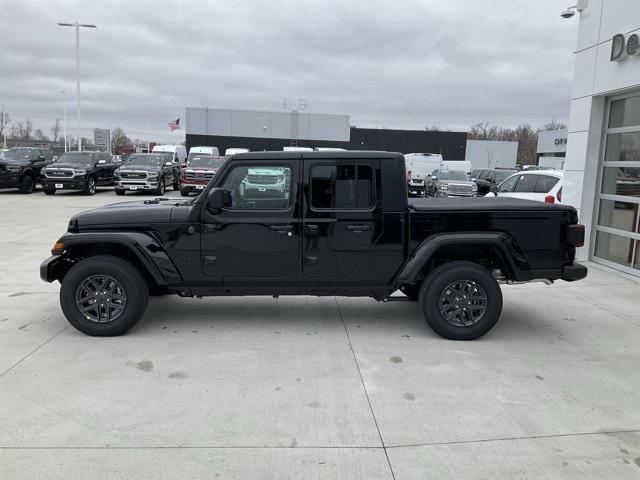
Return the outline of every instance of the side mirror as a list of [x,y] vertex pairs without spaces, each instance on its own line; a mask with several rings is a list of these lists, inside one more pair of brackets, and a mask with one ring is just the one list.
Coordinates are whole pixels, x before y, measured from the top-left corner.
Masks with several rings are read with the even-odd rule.
[[230,192],[221,188],[216,188],[210,189],[208,196],[208,208],[213,209],[218,209],[218,210],[231,205]]
[[494,185],[490,187],[490,192],[496,194],[497,194],[498,190],[498,187]]
[[102,164],[106,164],[106,160],[102,159],[98,161],[97,164],[101,165]]

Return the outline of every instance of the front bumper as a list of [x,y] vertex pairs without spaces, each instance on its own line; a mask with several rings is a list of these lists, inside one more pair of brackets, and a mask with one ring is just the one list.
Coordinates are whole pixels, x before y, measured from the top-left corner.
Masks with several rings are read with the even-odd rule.
[[585,266],[578,263],[572,263],[574,264],[566,265],[562,268],[561,279],[570,282],[578,280],[583,279],[587,276],[589,270]]
[[42,178],[41,183],[43,188],[54,188],[57,190],[84,190],[87,185],[87,178],[61,178],[57,179],[47,178]]
[[16,172],[10,172],[6,171],[0,173],[0,188],[18,188],[20,183],[21,174]]
[[208,185],[209,181],[208,179],[199,180],[195,179],[189,179],[179,178],[179,185],[180,189],[188,191],[198,191],[203,190]]
[[59,274],[61,270],[63,259],[62,255],[52,255],[40,264],[40,278],[44,281],[50,283],[60,278]]
[[452,192],[439,190],[436,195],[438,197],[475,197],[477,196],[477,192],[465,193]]
[[133,180],[121,180],[115,182],[115,190],[156,190],[158,187],[158,181]]

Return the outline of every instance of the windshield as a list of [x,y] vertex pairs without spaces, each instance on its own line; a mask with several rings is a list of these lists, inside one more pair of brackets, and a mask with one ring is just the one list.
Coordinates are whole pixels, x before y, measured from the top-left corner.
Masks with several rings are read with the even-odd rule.
[[65,164],[86,165],[90,165],[94,163],[95,155],[94,153],[78,152],[67,152],[62,155],[55,163]]
[[[140,154],[138,155],[133,155],[129,156],[126,160],[126,165],[129,166],[133,165],[144,166],[155,166],[160,165],[163,159],[164,155],[144,154]],[[170,161],[167,157],[166,161]]]
[[504,180],[513,174],[516,173],[516,170],[496,170],[495,172],[495,176],[496,182],[500,182]]
[[446,180],[468,180],[469,178],[467,174],[463,171],[449,170],[450,171],[446,170],[440,172],[439,179]]
[[29,150],[15,149],[17,150],[9,150],[4,152],[3,158],[6,159],[12,160],[25,159],[30,159],[31,155],[31,151]]
[[220,157],[204,156],[193,156],[188,166],[194,167],[215,168],[220,168],[224,162],[224,158]]

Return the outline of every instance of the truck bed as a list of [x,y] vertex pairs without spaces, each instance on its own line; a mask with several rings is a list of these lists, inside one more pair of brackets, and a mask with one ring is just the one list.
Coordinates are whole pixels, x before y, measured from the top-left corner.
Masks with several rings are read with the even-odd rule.
[[560,204],[552,204],[530,200],[506,197],[453,197],[441,198],[435,197],[433,198],[410,198],[408,202],[409,209],[418,212],[424,211],[428,212],[439,211],[530,211],[544,210],[547,211],[552,210],[569,211],[574,210],[572,206]]

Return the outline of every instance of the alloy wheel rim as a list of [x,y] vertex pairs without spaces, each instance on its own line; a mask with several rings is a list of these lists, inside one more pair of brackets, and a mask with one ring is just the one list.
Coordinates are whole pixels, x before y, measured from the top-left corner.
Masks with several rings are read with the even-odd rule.
[[470,327],[476,324],[483,318],[486,313],[488,305],[487,295],[483,288],[476,282],[469,280],[458,280],[451,283],[444,288],[440,296],[438,304],[440,313],[446,322],[457,327]]
[[91,275],[80,282],[75,293],[75,302],[79,312],[88,320],[94,323],[108,323],[114,321],[122,315],[126,307],[127,299],[126,291],[120,282],[111,276],[105,275]]
[[89,181],[89,190],[91,193],[95,193],[96,189],[96,187],[95,180],[91,179]]

